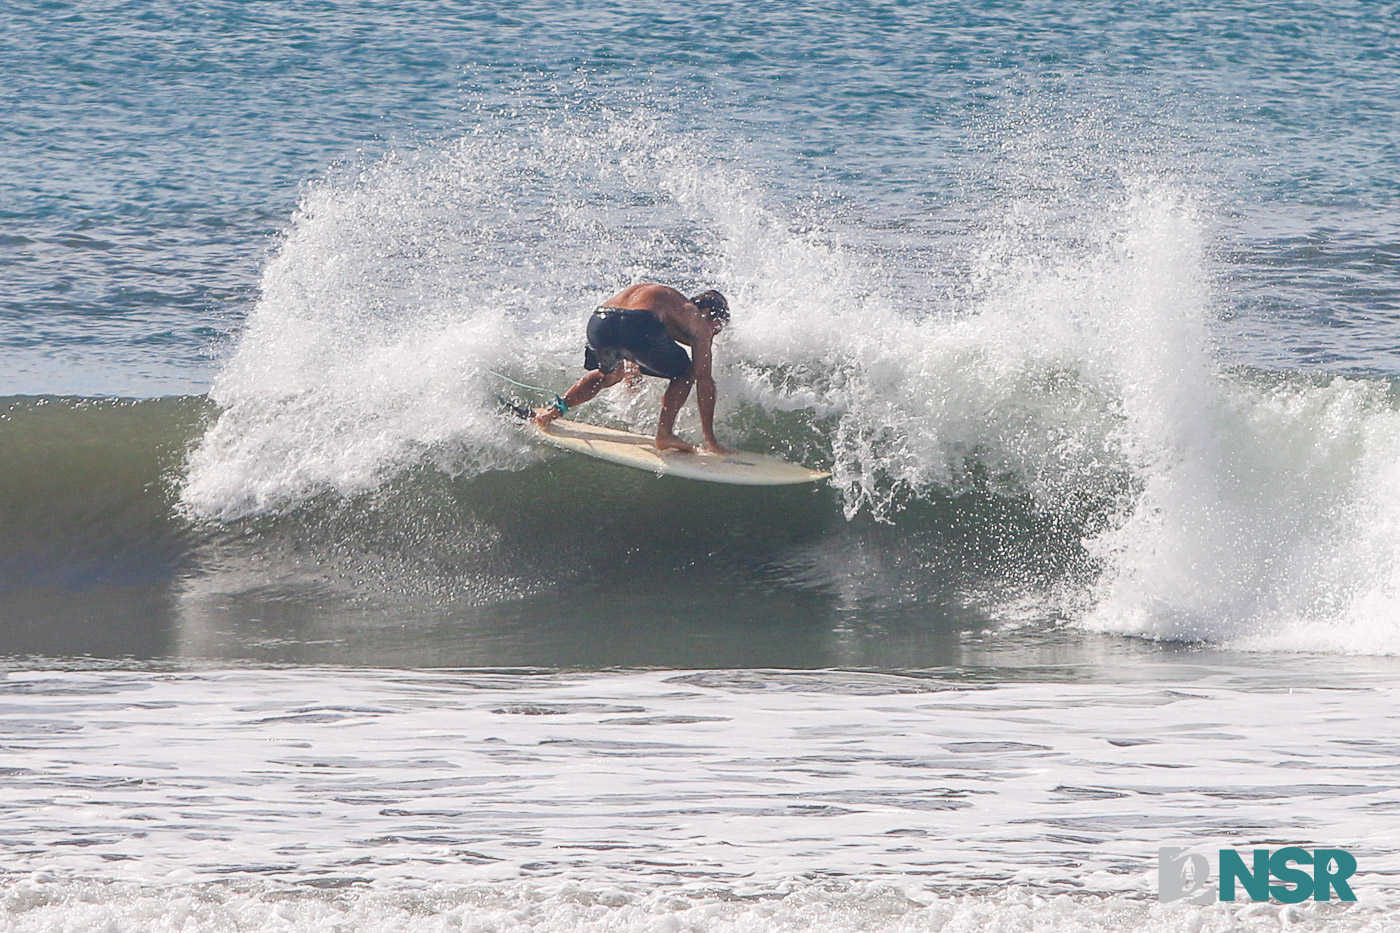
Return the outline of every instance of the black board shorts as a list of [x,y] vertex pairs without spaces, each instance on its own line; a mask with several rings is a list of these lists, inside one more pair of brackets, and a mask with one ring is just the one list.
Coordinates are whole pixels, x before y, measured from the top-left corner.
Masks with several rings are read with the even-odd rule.
[[587,327],[587,345],[584,362],[585,368],[610,373],[624,360],[635,361],[643,374],[668,379],[684,377],[690,373],[691,360],[685,349],[668,335],[662,322],[655,314],[647,310],[599,307],[590,318]]

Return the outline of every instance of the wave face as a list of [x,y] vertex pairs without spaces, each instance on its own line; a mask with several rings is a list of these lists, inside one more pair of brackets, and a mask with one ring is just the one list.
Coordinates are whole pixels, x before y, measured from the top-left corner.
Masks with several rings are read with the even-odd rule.
[[[815,612],[831,639],[807,659],[825,663],[843,625],[908,625],[913,640],[1012,622],[1261,650],[1396,653],[1397,405],[1385,379],[1268,374],[1222,363],[1216,346],[1222,290],[1210,198],[1163,173],[1053,165],[1032,155],[1004,171],[997,208],[968,230],[957,289],[925,259],[896,262],[920,231],[882,233],[819,197],[795,198],[641,109],[484,110],[473,133],[338,169],[309,186],[262,278],[261,296],[208,400],[109,403],[13,400],[5,425],[37,477],[61,476],[59,443],[110,446],[64,488],[107,500],[78,511],[35,511],[47,481],[9,481],[10,527],[42,529],[31,546],[17,530],[5,561],[17,581],[37,567],[84,567],[82,523],[107,514],[146,568],[178,582],[179,613],[265,598],[433,615],[492,613],[502,627],[529,613],[604,615],[642,580],[675,580],[638,598],[662,616],[675,586],[733,619],[762,610],[790,620]],[[579,373],[585,314],[623,284],[647,280],[725,291],[735,316],[718,349],[722,436],[833,471],[830,488],[797,494],[697,490],[539,451],[496,412],[499,376],[561,392]],[[661,386],[604,395],[582,415],[648,432],[654,424]]]

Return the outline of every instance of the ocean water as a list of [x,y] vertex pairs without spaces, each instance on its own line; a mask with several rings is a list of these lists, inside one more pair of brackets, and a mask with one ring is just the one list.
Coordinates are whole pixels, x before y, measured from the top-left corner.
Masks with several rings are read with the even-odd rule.
[[[0,15],[0,672],[0,929],[652,930],[1397,929],[1396,738],[1400,602],[1400,8],[1390,3],[765,4],[69,3],[19,0]],[[672,481],[538,448],[497,413],[499,392],[546,399],[579,376],[585,314],[621,287],[644,280],[728,294],[734,320],[716,346],[719,436],[831,471],[830,483],[769,491]],[[1345,848],[1358,857],[1357,904],[1158,904],[1156,849],[1278,847]],[[603,395],[579,416],[646,432],[654,425],[659,385]]]

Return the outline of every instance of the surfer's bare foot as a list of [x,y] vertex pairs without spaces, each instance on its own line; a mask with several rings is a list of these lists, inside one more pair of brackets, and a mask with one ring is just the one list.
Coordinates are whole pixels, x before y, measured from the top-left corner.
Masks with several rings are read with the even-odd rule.
[[534,410],[532,421],[542,428],[562,416],[556,407],[543,407]]
[[684,452],[695,453],[697,448],[673,434],[667,435],[658,434],[655,442],[656,446],[659,451],[670,450],[679,450]]
[[717,455],[729,455],[737,452],[732,448],[728,447],[713,439],[704,445],[706,451]]

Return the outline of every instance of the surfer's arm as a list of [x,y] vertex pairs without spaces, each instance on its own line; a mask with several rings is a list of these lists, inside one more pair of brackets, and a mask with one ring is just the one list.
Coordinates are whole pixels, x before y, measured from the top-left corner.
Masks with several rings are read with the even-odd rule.
[[701,338],[695,340],[692,345],[692,359],[697,401],[706,448],[713,453],[727,454],[735,452],[715,439],[713,429],[713,419],[716,397],[716,387],[711,370],[712,355],[711,338],[708,334]]

